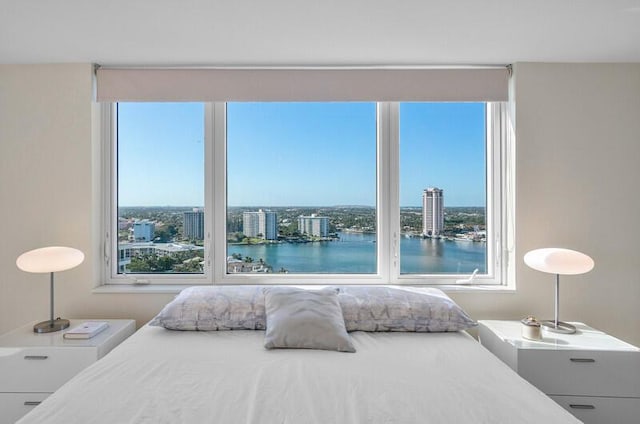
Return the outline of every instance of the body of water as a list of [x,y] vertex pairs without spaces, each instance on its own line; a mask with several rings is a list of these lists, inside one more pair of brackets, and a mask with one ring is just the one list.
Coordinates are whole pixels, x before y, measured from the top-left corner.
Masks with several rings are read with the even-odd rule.
[[[340,233],[340,240],[323,242],[252,245],[228,245],[228,256],[235,253],[253,258],[256,262],[261,258],[274,269],[275,273],[283,267],[291,273],[334,273],[338,274],[365,273],[376,273],[376,235],[370,234]],[[480,273],[486,272],[486,243],[463,241],[448,241],[435,239],[407,238],[402,237],[400,245],[401,273],[405,274],[418,273],[436,274],[441,273],[455,273],[468,274],[478,268]]]

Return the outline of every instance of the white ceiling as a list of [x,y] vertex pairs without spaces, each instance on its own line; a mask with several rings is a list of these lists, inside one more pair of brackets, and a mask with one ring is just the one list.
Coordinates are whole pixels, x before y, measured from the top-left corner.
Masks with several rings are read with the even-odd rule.
[[527,61],[568,62],[640,62],[640,0],[283,0],[0,0],[0,63],[35,63],[92,62],[107,65],[255,65],[259,66],[330,65],[375,65],[502,64]]

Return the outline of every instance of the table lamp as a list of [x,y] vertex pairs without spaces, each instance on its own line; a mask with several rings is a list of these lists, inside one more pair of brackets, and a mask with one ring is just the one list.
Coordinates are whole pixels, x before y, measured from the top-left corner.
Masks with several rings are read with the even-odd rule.
[[559,320],[559,275],[574,275],[586,273],[593,269],[594,265],[594,261],[587,255],[573,250],[560,248],[543,248],[530,251],[524,255],[524,261],[529,267],[542,272],[556,274],[555,293],[555,317],[553,321],[549,320],[540,322],[545,330],[558,333],[572,334],[576,332],[575,326]]
[[36,324],[34,327],[34,332],[39,333],[46,333],[59,331],[69,327],[69,320],[58,318],[54,320],[54,272],[62,271],[74,268],[83,262],[84,258],[84,254],[79,250],[68,247],[51,246],[37,249],[26,252],[19,256],[16,261],[17,267],[25,272],[36,273],[50,273],[50,319]]

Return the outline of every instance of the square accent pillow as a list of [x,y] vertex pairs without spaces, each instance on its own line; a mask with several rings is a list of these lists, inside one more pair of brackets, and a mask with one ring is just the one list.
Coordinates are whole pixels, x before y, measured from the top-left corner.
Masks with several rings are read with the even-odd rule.
[[339,303],[336,289],[328,288],[317,290],[288,287],[274,287],[265,289],[266,330],[264,347],[268,349],[279,348],[293,348],[331,350],[343,352],[356,352],[351,340],[346,330],[341,308]]

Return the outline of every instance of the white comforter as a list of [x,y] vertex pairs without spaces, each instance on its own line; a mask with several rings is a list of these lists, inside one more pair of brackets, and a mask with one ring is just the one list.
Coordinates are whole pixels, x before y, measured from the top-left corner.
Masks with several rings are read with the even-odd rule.
[[173,423],[493,423],[577,423],[576,419],[494,357],[465,333],[351,333],[357,352],[353,354],[312,350],[264,350],[262,331],[181,332],[146,326],[111,353],[79,374],[21,420],[19,424],[44,423]]

